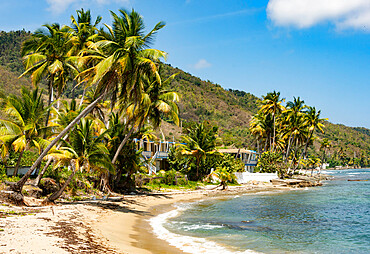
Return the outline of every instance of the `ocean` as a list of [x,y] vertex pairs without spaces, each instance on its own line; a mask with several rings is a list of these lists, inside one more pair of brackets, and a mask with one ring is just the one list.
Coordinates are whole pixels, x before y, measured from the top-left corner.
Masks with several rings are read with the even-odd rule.
[[325,181],[323,186],[319,187],[299,189],[291,191],[271,192],[266,192],[225,197],[218,199],[206,199],[191,203],[176,204],[176,209],[153,218],[150,222],[156,235],[160,238],[188,253],[349,253],[370,253],[370,181],[347,181],[350,180],[365,180],[370,179],[370,169],[353,169],[349,170],[327,171],[322,172],[331,175],[335,178],[329,181]]

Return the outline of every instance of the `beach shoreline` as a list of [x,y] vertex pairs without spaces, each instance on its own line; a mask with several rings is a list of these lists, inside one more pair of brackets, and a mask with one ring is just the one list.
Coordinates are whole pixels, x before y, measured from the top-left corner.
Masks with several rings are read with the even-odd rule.
[[[255,185],[231,186],[227,191],[215,190],[209,190],[190,191],[178,193],[170,193],[136,197],[124,197],[128,200],[140,200],[140,203],[133,203],[129,206],[136,212],[122,214],[112,217],[109,215],[95,224],[95,228],[99,230],[102,235],[115,247],[123,252],[143,254],[150,253],[184,253],[183,251],[171,245],[166,241],[159,239],[154,233],[149,221],[149,219],[177,208],[173,204],[180,203],[189,203],[204,199],[214,198],[217,199],[234,196],[240,194],[264,192],[275,192],[288,191],[295,188],[276,186],[266,182]],[[118,224],[122,224],[126,221],[131,221],[130,225],[126,224],[126,228],[119,227],[114,229],[114,233],[112,233],[112,223],[113,217]]]
[[[154,234],[149,219],[161,214],[175,209],[174,203],[185,202],[192,202],[207,198],[222,198],[248,193],[286,191],[296,188],[277,186],[270,183],[255,183],[241,186],[230,186],[227,191],[213,190],[214,186],[205,189],[190,191],[159,193],[144,195],[125,195],[122,199],[118,197],[107,200],[96,200],[72,202],[58,202],[56,206],[40,207],[18,207],[2,204],[1,210],[18,211],[24,211],[24,216],[10,216],[0,217],[0,226],[3,230],[0,234],[1,241],[0,248],[0,253],[89,253],[134,253],[138,254],[157,253],[184,253],[179,249],[160,239]],[[22,239],[18,239],[17,235],[22,235]],[[41,240],[45,244],[38,244]]]

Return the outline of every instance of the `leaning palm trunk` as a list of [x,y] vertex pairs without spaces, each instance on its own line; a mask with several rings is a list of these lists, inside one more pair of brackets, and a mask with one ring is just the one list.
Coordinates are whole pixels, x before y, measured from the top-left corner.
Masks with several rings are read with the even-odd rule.
[[34,185],[38,186],[40,182],[41,179],[45,173],[47,169],[51,163],[53,159],[54,158],[49,158],[47,162],[40,173],[39,173],[34,182]]
[[117,149],[117,150],[114,157],[112,161],[112,164],[115,164],[116,160],[117,162],[118,157],[124,146],[132,134],[135,128],[133,125],[129,132],[122,141]]
[[[47,169],[51,163],[53,159],[54,158],[49,158],[47,162],[43,168],[41,172],[40,171],[34,182],[34,185],[38,186],[41,180],[41,179],[45,173]],[[60,148],[62,144],[60,144],[62,143],[58,144],[57,149],[59,149]],[[64,138],[65,140],[68,136],[68,133]]]
[[45,125],[46,126],[48,126],[48,124],[50,116],[50,107],[53,101],[53,96],[54,98],[53,92],[54,92],[52,84],[52,82],[50,79],[49,84],[49,90],[48,107],[48,111],[46,116]]
[[105,93],[102,93],[98,98],[82,111],[81,112],[62,132],[50,143],[37,159],[31,167],[26,173],[18,182],[14,183],[7,182],[10,186],[11,190],[20,193],[23,187],[27,180],[35,169],[50,150],[61,138],[65,136],[66,133],[70,131],[73,126],[89,113],[91,112],[96,105],[105,95]]
[[83,90],[83,92],[79,105],[79,107],[81,107],[83,103],[85,95],[86,89],[85,87]]
[[69,184],[73,178],[77,170],[73,167],[72,168],[72,172],[68,178],[65,182],[63,186],[56,192],[51,195],[42,202],[44,203],[53,202],[60,197],[63,192],[65,189]]
[[19,157],[18,158],[17,163],[14,169],[13,176],[16,176],[17,175],[21,160],[22,157],[25,149],[23,149],[20,153]]

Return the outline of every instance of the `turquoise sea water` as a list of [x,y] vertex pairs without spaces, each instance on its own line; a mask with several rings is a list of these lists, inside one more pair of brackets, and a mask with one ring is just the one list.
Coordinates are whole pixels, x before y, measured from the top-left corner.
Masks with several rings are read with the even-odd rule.
[[165,238],[172,244],[181,247],[181,245],[190,247],[182,249],[192,253],[236,253],[251,252],[274,253],[370,253],[370,181],[348,181],[348,179],[370,179],[370,169],[359,169],[355,170],[330,171],[324,172],[334,176],[334,180],[325,182],[324,186],[277,193],[263,193],[235,196],[222,199],[211,199],[189,204],[179,205],[178,209],[163,216],[161,222],[163,226],[163,232],[157,232],[158,236],[167,234]]

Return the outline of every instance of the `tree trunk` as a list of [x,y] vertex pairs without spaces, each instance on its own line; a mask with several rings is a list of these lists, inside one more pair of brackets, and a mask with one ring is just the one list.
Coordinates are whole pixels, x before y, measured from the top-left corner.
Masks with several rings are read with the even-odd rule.
[[285,162],[287,163],[289,157],[291,142],[292,136],[292,132],[289,137],[288,145],[286,153],[286,158]]
[[[49,106],[50,108],[53,98],[53,93],[52,80],[50,80],[49,83],[49,88],[48,86],[49,91],[48,104],[48,108],[49,108],[46,116],[45,125],[46,126],[48,126],[48,124],[50,116],[50,110]],[[53,78],[52,76],[51,78]],[[44,137],[45,139],[45,136]]]
[[276,134],[275,127],[275,112],[273,115],[273,141],[272,148],[272,152],[274,152],[275,148],[275,138]]
[[86,90],[84,87],[83,92],[79,105],[79,107],[81,107],[85,96],[85,92]]
[[16,176],[17,175],[21,160],[22,157],[25,149],[23,149],[20,153],[19,157],[18,158],[17,163],[14,169],[13,176]]
[[51,142],[47,147],[41,154],[37,159],[32,166],[22,178],[16,183],[11,183],[7,182],[7,184],[9,184],[11,189],[16,192],[21,192],[22,189],[27,180],[30,176],[34,170],[51,149],[61,138],[65,136],[66,133],[70,131],[71,128],[91,111],[96,105],[105,95],[105,93],[102,93],[98,98],[87,107],[70,123],[68,125],[55,139],[51,141]]
[[51,158],[49,158],[49,159],[44,167],[40,173],[39,173],[34,182],[34,185],[38,186],[40,182],[41,179],[45,173],[47,169],[51,163],[53,159]]
[[112,161],[112,164],[115,164],[116,160],[117,161],[119,154],[123,148],[126,143],[133,132],[134,130],[134,126],[132,126],[131,130],[129,132],[122,141],[117,149],[117,150],[114,157]]
[[270,145],[269,149],[271,153],[272,150],[272,146],[271,137],[271,133],[269,133],[269,147]]
[[298,161],[298,166],[300,162],[302,158],[302,157],[306,158],[306,154],[308,147],[309,142],[312,137],[313,133],[313,130],[310,134],[310,136],[309,136],[305,145],[305,146],[304,150],[300,156],[299,160]]
[[196,170],[196,178],[198,182],[199,179],[199,170],[200,158],[197,157],[196,160],[197,167]]
[[72,172],[62,187],[56,192],[51,195],[42,202],[44,203],[53,202],[60,197],[63,192],[65,189],[69,184],[77,171],[73,166],[72,168]]

